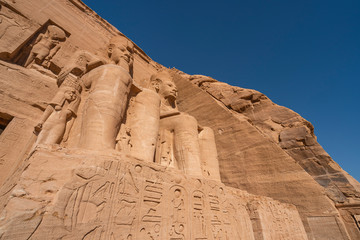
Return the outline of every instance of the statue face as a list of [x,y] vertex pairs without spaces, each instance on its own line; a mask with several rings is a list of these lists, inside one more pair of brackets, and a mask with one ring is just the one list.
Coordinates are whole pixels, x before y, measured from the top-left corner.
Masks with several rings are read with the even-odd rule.
[[166,78],[164,79],[160,79],[162,80],[160,85],[159,86],[159,94],[166,98],[172,98],[176,99],[178,90],[175,84],[171,79]]
[[75,90],[67,90],[64,92],[64,96],[66,100],[71,101],[75,100],[76,98],[76,94]]
[[121,61],[125,61],[126,63],[130,63],[131,59],[131,54],[129,50],[123,45],[111,43],[108,48],[108,52],[111,53],[110,57],[113,62],[118,65]]

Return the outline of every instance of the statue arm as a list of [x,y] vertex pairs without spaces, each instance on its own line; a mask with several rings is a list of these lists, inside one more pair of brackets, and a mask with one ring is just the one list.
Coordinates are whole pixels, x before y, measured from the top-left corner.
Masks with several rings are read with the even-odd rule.
[[35,132],[40,132],[45,121],[47,120],[54,110],[54,108],[49,104],[46,108],[42,115],[42,116],[39,122],[34,128],[35,128]]
[[35,41],[32,45],[33,46],[37,44],[37,43],[41,41],[44,35],[45,34],[40,33],[42,34],[39,34]]
[[49,60],[58,52],[61,47],[60,45],[56,45],[52,50],[51,48],[49,55],[47,57]]

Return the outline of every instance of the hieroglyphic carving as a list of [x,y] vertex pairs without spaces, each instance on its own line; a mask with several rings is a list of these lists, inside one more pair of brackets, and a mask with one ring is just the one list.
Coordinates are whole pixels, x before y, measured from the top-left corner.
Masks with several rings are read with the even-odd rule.
[[[62,149],[58,151],[48,151],[36,152],[45,146],[37,148],[28,162],[29,166],[25,171],[19,184],[11,193],[10,204],[5,205],[6,211],[11,214],[0,220],[0,229],[6,237],[17,236],[16,226],[25,226],[21,236],[30,236],[34,239],[40,239],[44,236],[49,236],[49,239],[158,239],[182,240],[189,239],[205,240],[215,239],[219,240],[242,239],[254,240],[249,217],[242,206],[254,198],[242,195],[216,181],[202,180],[184,176],[180,171],[167,171],[153,163],[138,161],[119,155],[103,155],[104,160],[78,149]],[[255,199],[252,212],[257,212],[264,235],[257,236],[272,239],[306,239],[305,231],[298,232],[293,225],[302,225],[296,209],[269,199]],[[18,206],[23,206],[28,209],[13,221],[11,217],[17,214]],[[283,224],[281,228],[273,223],[274,219],[280,219]],[[29,222],[29,213],[38,216]],[[286,208],[279,212],[278,208]]]
[[79,168],[75,171],[76,175],[65,187],[60,194],[61,197],[56,205],[53,215],[57,216],[64,219],[63,225],[66,230],[71,232],[71,235],[76,232],[88,237],[93,237],[97,240],[100,235],[108,239],[128,239],[136,234],[135,227],[138,219],[139,197],[140,190],[139,185],[140,184],[135,175],[138,172],[130,169],[128,165],[122,165],[116,161],[103,161],[100,166],[83,167]]
[[300,221],[297,211],[290,207],[286,208],[278,202],[271,200],[253,200],[248,204],[250,217],[253,222],[253,226],[255,238],[262,237],[262,238],[277,239],[285,240],[286,239],[306,239],[306,235],[303,227]]
[[137,221],[139,216],[138,212],[140,191],[139,184],[136,179],[135,176],[136,171],[125,170],[125,173],[121,177],[119,183],[118,191],[120,195],[117,196],[118,200],[115,200],[114,209],[115,210],[113,214],[115,214],[113,218],[109,220],[112,224],[111,228],[113,232],[111,233],[113,239],[130,239],[135,234]]
[[220,239],[221,239],[223,232],[222,226],[222,222],[220,216],[220,206],[218,196],[209,194],[211,195],[208,196],[211,213],[211,229],[213,234],[213,238],[217,240]]
[[223,208],[223,219],[224,225],[226,232],[231,234],[234,239],[243,239],[254,240],[254,237],[251,223],[250,218],[246,210],[244,205],[241,203],[241,199],[238,199],[238,201],[233,201],[229,202],[226,198],[222,204]]
[[160,211],[160,203],[162,202],[163,192],[163,187],[162,180],[158,179],[154,180],[149,180],[145,180],[141,211],[140,231],[140,235],[141,239],[148,239],[161,240],[161,233],[162,215]]
[[226,226],[225,222],[229,224],[230,226],[229,220],[229,216],[226,216],[228,220],[225,220],[224,212],[226,214],[228,213],[224,206],[225,205],[223,201],[225,201],[226,200],[221,200],[221,195],[223,192],[223,188],[218,188],[220,187],[215,184],[211,183],[208,185],[210,186],[208,196],[208,202],[210,210],[210,217],[211,229],[212,235],[214,240],[217,240],[228,239],[228,235],[227,231],[229,230]]
[[[208,184],[212,187],[210,193],[213,196],[209,198],[213,203],[211,204],[213,209],[212,216],[216,216],[217,222],[217,226],[214,226],[213,229],[218,229],[213,239],[243,239],[254,240],[254,238],[250,219],[248,215],[244,206],[244,199],[239,198],[230,198],[228,193],[224,187],[220,186],[215,186],[211,183]],[[217,208],[217,200],[220,202]]]
[[258,201],[252,200],[253,201],[249,201],[246,206],[246,209],[250,218],[255,239],[262,239],[264,238],[263,231],[258,210],[257,211],[259,203],[260,204]]
[[181,240],[189,239],[189,231],[187,213],[189,210],[187,206],[188,200],[186,190],[182,187],[178,185],[174,185],[170,190],[170,194],[172,194],[171,205],[171,220],[168,229],[170,229],[169,236],[170,240],[178,240],[183,239]]
[[198,190],[197,190],[193,192],[192,197],[192,225],[191,230],[193,239],[208,239],[207,234],[207,226],[205,216],[205,197],[204,193]]

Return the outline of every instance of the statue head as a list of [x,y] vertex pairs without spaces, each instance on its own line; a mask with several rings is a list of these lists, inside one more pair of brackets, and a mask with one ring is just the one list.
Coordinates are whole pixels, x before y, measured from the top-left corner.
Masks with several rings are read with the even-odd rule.
[[163,98],[172,100],[176,100],[178,90],[174,82],[173,81],[172,76],[166,71],[162,71],[152,75],[150,80],[151,82],[151,87],[163,97]]
[[49,37],[54,40],[63,41],[66,39],[66,35],[64,31],[60,28],[54,25],[49,25],[47,29],[47,32]]
[[129,40],[123,36],[115,36],[110,39],[107,50],[108,56],[110,58],[111,62],[117,65],[121,66],[125,68],[127,67],[129,68],[129,72],[132,72],[133,55],[134,47],[133,43]]
[[76,89],[75,89],[71,87],[63,87],[65,88],[64,91],[64,98],[70,102],[75,100],[77,97],[77,93]]

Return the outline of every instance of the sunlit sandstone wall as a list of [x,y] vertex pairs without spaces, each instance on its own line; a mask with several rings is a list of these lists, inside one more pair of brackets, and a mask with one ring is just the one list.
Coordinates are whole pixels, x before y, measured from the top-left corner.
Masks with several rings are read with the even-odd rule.
[[[341,170],[322,153],[314,138],[311,124],[291,126],[286,122],[290,110],[272,110],[273,104],[260,93],[240,94],[240,90],[219,83],[201,84],[200,88],[190,83],[195,78],[174,70],[175,79],[179,90],[179,107],[181,111],[187,112],[197,118],[201,125],[210,126],[215,132],[222,181],[227,185],[249,191],[250,193],[268,196],[295,205],[299,211],[309,238],[326,239],[330,236],[340,239],[348,239],[348,233],[353,240],[359,238],[359,232],[355,220],[360,214],[357,201],[358,195],[358,183]],[[35,140],[32,130],[43,110],[55,94],[57,89],[55,77],[69,60],[76,50],[85,50],[100,56],[104,51],[107,43],[111,36],[121,33],[79,1],[51,1],[14,1],[1,1],[1,31],[0,58],[2,59],[0,69],[0,115],[2,126],[6,126],[0,137],[0,161],[1,167],[0,183],[4,183],[9,176],[22,165],[22,161]],[[22,54],[28,45],[51,24],[58,26],[66,32],[66,40],[60,43],[61,47],[45,66],[35,69],[25,69]],[[135,46],[134,63],[134,81],[141,86],[147,86],[150,75],[164,67],[152,61],[139,47]],[[341,210],[341,216],[334,204]],[[313,157],[314,149],[318,152]],[[13,186],[8,182],[9,189]]]

